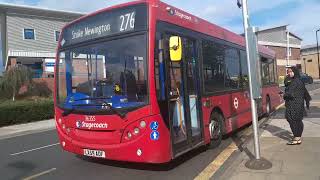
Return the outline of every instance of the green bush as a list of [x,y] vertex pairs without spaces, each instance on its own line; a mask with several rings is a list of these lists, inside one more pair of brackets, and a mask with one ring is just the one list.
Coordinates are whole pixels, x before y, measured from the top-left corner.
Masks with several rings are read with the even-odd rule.
[[13,102],[14,101],[7,101],[0,103],[0,127],[15,124],[19,124],[43,120],[50,119],[54,117],[54,109],[53,100],[49,99],[43,99],[41,100],[21,100]]
[[284,85],[284,82],[285,76],[279,76],[278,81],[279,85],[282,86]]
[[24,85],[27,85],[31,83],[32,79],[32,70],[26,66],[18,64],[12,67],[11,67],[6,71],[1,79],[0,84],[0,91],[2,95],[0,96],[5,97],[9,96],[14,101],[19,92],[20,88]]

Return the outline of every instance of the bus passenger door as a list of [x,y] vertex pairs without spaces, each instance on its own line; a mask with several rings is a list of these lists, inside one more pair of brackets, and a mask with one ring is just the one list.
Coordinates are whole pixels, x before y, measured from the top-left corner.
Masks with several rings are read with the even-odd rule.
[[200,101],[199,95],[200,93],[198,76],[198,69],[197,71],[198,64],[196,50],[196,46],[195,41],[186,38],[182,38],[183,48],[183,56],[182,60],[177,62],[167,61],[167,72],[168,76],[169,100],[169,106],[171,129],[171,134],[173,149],[174,156],[177,156],[185,151],[189,150],[201,142],[202,138],[201,128],[200,113]]

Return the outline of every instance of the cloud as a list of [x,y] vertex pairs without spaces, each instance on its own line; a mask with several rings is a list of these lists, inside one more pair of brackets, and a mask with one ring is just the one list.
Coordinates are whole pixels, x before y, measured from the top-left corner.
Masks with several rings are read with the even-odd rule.
[[267,22],[261,25],[264,27],[273,27],[278,25],[282,25],[289,24],[289,29],[290,31],[303,39],[303,45],[311,44],[315,44],[316,42],[315,35],[315,31],[320,28],[320,24],[318,20],[320,19],[320,14],[317,12],[320,12],[320,3],[316,1],[310,1],[307,3],[300,1],[297,7],[289,10],[286,13],[286,15],[280,18],[267,21]]
[[70,11],[74,11],[78,12],[87,13],[95,11],[113,5],[129,1],[127,0],[102,0],[104,1],[99,0],[95,1],[96,0],[87,1],[89,0],[54,0],[56,1],[50,0],[40,0],[37,4],[37,6],[42,7],[53,9],[65,10]]
[[[316,20],[320,19],[320,4],[319,0],[307,0],[309,1],[301,0],[249,0],[249,12],[251,16],[251,21],[256,23],[252,24],[261,28],[266,27],[274,27],[280,25],[290,24],[290,31],[304,39],[304,44],[309,44],[315,42],[314,34],[315,29],[320,28],[320,23],[316,24]],[[226,28],[237,33],[243,33],[242,16],[242,11],[237,7],[236,0],[190,0],[186,1],[182,0],[163,0],[163,1],[200,17],[218,25]],[[35,0],[0,0],[0,2],[6,2],[18,4],[31,5],[52,9],[72,11],[87,13],[113,5],[130,1],[131,0],[90,0],[92,1],[84,0]],[[268,12],[280,14],[278,18],[270,17],[269,16]],[[260,15],[260,19],[255,19],[255,18]]]

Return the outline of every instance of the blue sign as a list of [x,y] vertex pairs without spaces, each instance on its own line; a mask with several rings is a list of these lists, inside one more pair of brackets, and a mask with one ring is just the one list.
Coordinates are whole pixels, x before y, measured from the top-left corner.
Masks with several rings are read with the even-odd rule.
[[150,129],[154,131],[158,129],[159,125],[159,123],[155,121],[153,121],[150,125]]
[[46,65],[44,66],[49,67],[54,67],[55,66],[55,62],[48,62],[44,64]]
[[157,141],[159,138],[159,132],[157,131],[152,131],[150,135],[150,138],[155,141]]

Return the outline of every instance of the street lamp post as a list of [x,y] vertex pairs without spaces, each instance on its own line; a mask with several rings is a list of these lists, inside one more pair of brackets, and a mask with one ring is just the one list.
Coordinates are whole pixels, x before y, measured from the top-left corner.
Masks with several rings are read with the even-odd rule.
[[254,144],[255,158],[250,158],[250,160],[245,163],[245,166],[250,169],[261,170],[265,169],[269,169],[272,167],[272,163],[261,157],[260,153],[259,132],[258,126],[257,109],[257,99],[261,98],[261,89],[260,85],[261,81],[261,77],[257,78],[256,75],[259,74],[259,70],[256,69],[258,65],[257,62],[259,61],[257,55],[258,57],[258,47],[255,32],[250,25],[249,21],[248,4],[248,0],[237,0],[237,4],[239,8],[242,8],[243,21],[245,38],[246,46],[247,60],[249,80],[250,98],[251,103],[252,123],[254,139]]
[[317,52],[318,60],[318,64],[319,78],[320,80],[320,63],[319,60],[320,62],[319,53],[319,48],[318,37],[318,33],[320,30],[319,28],[316,32],[317,48]]
[[306,75],[307,73],[306,62],[306,58],[303,58],[305,70]]

